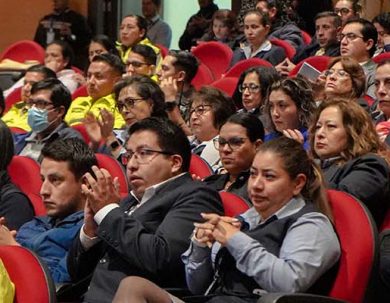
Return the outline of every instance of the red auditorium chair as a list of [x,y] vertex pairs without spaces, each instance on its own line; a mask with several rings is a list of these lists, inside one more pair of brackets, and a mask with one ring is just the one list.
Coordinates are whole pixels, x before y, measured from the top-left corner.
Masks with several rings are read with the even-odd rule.
[[384,60],[389,60],[390,58],[390,52],[384,52],[386,53],[382,53],[372,58],[373,61],[378,64],[379,63]]
[[50,274],[46,266],[35,253],[26,248],[19,246],[0,246],[0,258],[3,262],[11,280],[15,286],[15,294],[14,303],[26,303],[30,302],[39,303],[56,303],[56,295],[55,286]]
[[110,173],[113,178],[118,176],[118,180],[120,185],[120,193],[122,198],[126,197],[129,193],[129,189],[125,172],[123,168],[119,162],[117,160],[110,156],[105,154],[96,153],[96,155],[98,163],[98,167],[106,169]]
[[163,57],[164,59],[166,55],[167,56],[169,52],[169,49],[163,45],[159,44],[155,44],[155,46],[157,46],[160,50],[162,59]]
[[329,62],[331,58],[327,56],[311,56],[301,61],[296,65],[294,69],[290,71],[289,76],[290,77],[292,77],[296,75],[303,64],[305,62],[306,62],[314,67],[321,72],[327,69]]
[[338,235],[341,247],[341,255],[335,280],[328,294],[329,297],[306,294],[266,294],[259,299],[257,303],[308,302],[319,302],[323,303],[330,302],[347,302],[351,303],[374,302],[380,302],[374,298],[377,289],[374,284],[376,279],[375,275],[377,266],[378,238],[376,226],[371,216],[365,206],[352,196],[346,193],[334,190],[328,190],[328,197],[333,213],[336,233]]
[[22,87],[19,87],[15,89],[6,97],[5,102],[5,107],[4,114],[16,103],[20,101],[21,101],[21,93]]
[[71,66],[71,69],[76,73],[82,75],[84,75],[84,72],[82,70],[75,66]]
[[226,93],[228,96],[232,97],[238,82],[238,78],[236,77],[224,77],[211,83],[210,86],[217,88],[222,91]]
[[224,191],[220,191],[222,192],[219,192],[222,202],[225,216],[234,217],[244,212],[250,208],[247,202],[241,197],[233,193]]
[[200,44],[193,49],[192,52],[198,59],[210,69],[213,75],[216,80],[221,78],[223,73],[227,70],[230,64],[233,54],[233,52],[230,47],[222,43],[214,41],[209,42],[205,42]]
[[312,39],[312,37],[305,31],[301,30],[301,34],[304,42],[307,46],[308,45],[311,43]]
[[224,75],[224,77],[236,77],[238,78],[241,74],[243,72],[248,69],[252,67],[263,66],[268,67],[272,67],[271,63],[265,60],[258,58],[251,58],[243,60],[242,60],[238,62],[227,71]]
[[83,85],[79,87],[72,93],[72,100],[74,100],[79,97],[84,97],[88,96],[87,86],[85,85]]
[[8,172],[13,183],[19,187],[21,191],[25,193],[29,198],[32,203],[34,210],[36,216],[46,215],[46,210],[40,195],[40,191],[42,183],[40,173],[40,167],[38,163],[32,159],[24,156],[15,155],[12,160],[8,168]]
[[80,123],[81,124],[72,125],[71,127],[76,130],[80,133],[84,141],[88,144],[90,143],[90,138],[87,132],[84,124]]
[[201,63],[196,74],[191,83],[196,89],[200,89],[203,85],[207,85],[211,84],[214,80],[213,74],[212,73],[208,67],[205,64]]
[[0,56],[0,62],[4,59],[10,59],[21,63],[25,63],[25,61],[31,60],[35,60],[42,64],[44,63],[45,51],[43,47],[37,43],[33,41],[27,40],[22,40],[12,44],[7,48],[3,52]]
[[189,172],[191,175],[195,175],[200,178],[202,179],[207,177],[213,174],[213,172],[211,168],[207,162],[199,156],[195,154],[192,154],[190,163]]
[[294,47],[292,45],[285,41],[277,38],[271,38],[270,41],[273,45],[281,47],[285,50],[286,56],[291,60],[295,55],[296,51]]

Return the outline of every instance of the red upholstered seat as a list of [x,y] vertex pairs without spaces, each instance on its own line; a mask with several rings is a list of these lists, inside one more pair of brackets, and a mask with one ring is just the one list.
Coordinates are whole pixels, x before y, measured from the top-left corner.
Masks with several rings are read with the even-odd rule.
[[164,57],[167,56],[169,52],[169,51],[170,50],[163,45],[159,44],[155,44],[155,46],[157,46],[160,50],[162,58],[166,58]]
[[14,303],[27,303],[31,302],[38,303],[52,303],[56,302],[56,298],[55,287],[49,272],[45,265],[41,261],[37,255],[28,249],[20,246],[0,246],[0,258],[3,262],[11,280],[15,285],[15,294]]
[[236,77],[224,77],[220,79],[215,81],[210,84],[211,86],[217,88],[222,91],[226,93],[228,96],[232,97],[233,95],[238,82],[238,78]]
[[25,193],[29,198],[32,203],[34,209],[35,215],[39,216],[46,214],[46,209],[43,203],[40,195],[40,191],[42,184],[40,173],[40,167],[38,163],[32,159],[24,156],[19,156],[15,155],[12,160],[8,168],[8,172],[13,183],[19,187],[21,191]]
[[233,52],[230,47],[222,43],[214,41],[209,42],[205,42],[200,44],[193,49],[192,52],[198,59],[210,69],[215,79],[219,79],[222,75],[228,68],[230,64],[233,54]]
[[3,52],[0,56],[0,62],[4,59],[10,59],[21,63],[25,63],[25,61],[31,60],[35,60],[42,64],[44,63],[45,51],[43,47],[37,43],[33,41],[27,40],[22,40],[17,42],[16,42],[11,45],[3,51]]
[[241,197],[233,193],[224,191],[219,192],[221,198],[224,210],[225,215],[230,217],[234,217],[244,212],[249,209],[249,206],[247,202]]
[[196,89],[200,89],[203,85],[207,85],[211,84],[214,80],[213,74],[212,73],[208,67],[204,64],[201,63],[198,68],[198,70],[196,74],[191,83],[193,84]]
[[302,30],[301,31],[302,37],[305,44],[308,45],[311,43],[312,39],[312,37],[306,32]]
[[272,67],[271,63],[265,60],[258,58],[250,58],[248,59],[239,61],[227,71],[224,75],[224,77],[237,77],[237,78],[246,70],[252,67],[263,66],[268,67]]
[[311,56],[301,61],[296,65],[294,69],[290,71],[289,76],[292,77],[296,75],[303,64],[305,62],[306,62],[321,72],[327,69],[328,65],[329,65],[330,57],[326,56]]
[[386,53],[382,53],[372,58],[373,61],[378,64],[379,63],[384,60],[389,60],[390,58],[390,52],[384,52]]
[[86,85],[83,85],[79,87],[72,93],[72,100],[74,100],[79,97],[84,97],[88,96],[88,93]]
[[283,48],[286,54],[286,57],[290,59],[291,60],[295,55],[296,51],[294,47],[292,45],[285,41],[280,39],[275,38],[271,38],[270,41],[273,45],[278,46]]
[[87,132],[84,124],[80,123],[81,124],[72,125],[71,127],[79,132],[86,143],[89,144],[90,142],[90,138]]
[[211,168],[207,162],[199,156],[195,154],[191,154],[191,160],[189,169],[189,173],[192,175],[196,175],[198,177],[202,179],[207,177],[213,174],[213,172]]

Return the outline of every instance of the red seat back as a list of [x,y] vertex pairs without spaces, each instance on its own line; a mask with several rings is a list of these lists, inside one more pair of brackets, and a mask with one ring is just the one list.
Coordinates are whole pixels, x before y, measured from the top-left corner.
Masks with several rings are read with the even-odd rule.
[[7,97],[5,100],[5,107],[4,114],[16,103],[20,101],[21,101],[21,93],[22,87],[17,87],[19,88],[14,89]]
[[84,97],[88,96],[88,93],[86,85],[83,85],[79,87],[72,93],[72,100],[74,100],[79,97]]
[[163,45],[159,44],[155,44],[155,46],[157,46],[160,50],[160,51],[162,58],[166,58],[164,57],[167,56],[169,52],[169,49]]
[[249,209],[249,206],[247,202],[241,197],[233,193],[224,191],[220,191],[222,192],[219,192],[222,202],[225,216],[234,217],[244,212]]
[[96,153],[97,160],[98,162],[98,166],[105,169],[110,173],[113,178],[118,176],[118,180],[120,185],[120,193],[122,198],[127,196],[129,192],[129,189],[125,172],[123,168],[119,162],[117,160],[110,156],[105,154]]
[[189,170],[190,175],[195,175],[202,179],[207,177],[213,174],[213,172],[211,168],[208,163],[199,156],[195,154],[191,154],[191,160]]
[[15,294],[14,303],[21,303],[32,302],[37,303],[52,303],[56,302],[55,287],[49,272],[45,266],[37,256],[31,251],[26,248],[19,246],[0,246],[0,258],[3,262],[11,280],[15,285]]
[[290,71],[289,76],[290,77],[292,77],[296,75],[303,64],[305,62],[306,62],[321,72],[327,69],[328,65],[329,65],[330,57],[326,56],[311,56],[313,57],[309,57],[299,62],[295,67],[295,68]]
[[42,185],[40,174],[40,167],[38,163],[32,159],[24,156],[19,156],[15,155],[12,160],[8,168],[8,172],[13,183],[20,188],[20,190],[28,196],[32,203],[34,209],[35,215],[40,216],[46,214],[46,210],[41,198],[40,194],[40,190]]
[[301,29],[301,34],[304,42],[307,46],[308,45],[311,43],[312,39],[312,37],[306,32],[302,30]]
[[263,66],[268,67],[272,67],[271,63],[265,60],[258,58],[250,58],[248,59],[239,61],[227,71],[224,75],[224,77],[240,77],[241,74],[246,70],[252,67]]
[[386,53],[382,53],[372,58],[373,61],[378,64],[379,63],[384,60],[389,60],[390,58],[390,52],[384,52]]
[[220,79],[215,81],[210,84],[211,86],[217,88],[222,91],[226,93],[228,96],[232,97],[233,95],[238,82],[238,78],[236,77],[224,77]]
[[203,85],[207,85],[211,84],[214,80],[214,78],[212,73],[210,70],[206,65],[201,63],[198,68],[198,70],[196,74],[191,83],[196,89],[200,89]]
[[233,52],[230,47],[222,43],[214,41],[209,42],[205,42],[200,44],[193,49],[192,52],[198,59],[210,69],[213,74],[214,78],[217,79],[221,78],[222,74],[227,70],[230,64],[233,54]]
[[292,45],[285,41],[280,39],[275,38],[271,38],[270,41],[273,45],[278,46],[284,49],[287,58],[288,58],[291,60],[295,55],[296,51],[294,47]]
[[341,246],[341,254],[338,271],[337,275],[329,295],[334,298],[340,299],[353,303],[359,303],[364,301],[372,273],[373,268],[376,262],[377,244],[377,233],[375,224],[365,206],[352,196],[346,193],[333,190],[328,190],[328,198],[333,212],[335,227]]
[[90,143],[90,138],[88,134],[84,124],[80,123],[80,124],[73,125],[71,126],[72,128],[80,133],[84,141],[88,144]]
[[42,64],[44,63],[45,51],[43,47],[37,43],[33,41],[27,40],[22,40],[17,42],[16,42],[11,45],[3,51],[3,52],[0,56],[0,61],[7,58],[15,61],[23,63],[29,60],[35,60]]

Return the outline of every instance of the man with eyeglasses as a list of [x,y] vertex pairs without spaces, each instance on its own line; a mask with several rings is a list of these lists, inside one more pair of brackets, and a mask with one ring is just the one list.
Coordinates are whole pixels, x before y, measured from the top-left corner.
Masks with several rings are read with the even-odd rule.
[[356,60],[363,67],[366,77],[366,94],[375,100],[375,81],[374,77],[375,75],[376,65],[372,58],[376,50],[376,46],[378,38],[378,34],[376,29],[370,21],[361,18],[348,20],[342,30],[340,37],[340,50],[341,56],[349,56]]
[[70,252],[68,260],[68,268],[74,282],[80,281],[92,273],[92,278],[87,292],[83,298],[85,302],[111,302],[121,280],[127,276],[134,275],[148,278],[162,287],[185,287],[184,268],[179,256],[189,247],[193,223],[201,220],[201,213],[222,212],[221,202],[218,193],[200,182],[193,181],[188,171],[191,157],[189,142],[183,131],[170,121],[157,118],[147,118],[132,125],[129,130],[129,138],[125,145],[127,151],[124,157],[127,168],[127,177],[132,189],[129,195],[120,202],[119,190],[116,183],[106,170],[94,167],[95,179],[89,174],[85,175],[88,186],[82,186],[88,202],[85,212],[85,222]]
[[41,158],[41,149],[47,144],[59,138],[63,139],[70,138],[82,138],[79,132],[69,127],[63,120],[71,102],[71,96],[69,91],[59,79],[49,78],[33,84],[31,88],[31,95],[28,102],[30,106],[28,110],[27,117],[28,123],[31,128],[30,132],[15,137],[15,154],[29,157],[40,162]]
[[147,76],[151,78],[157,82],[158,80],[155,74],[156,64],[157,60],[157,56],[153,49],[146,45],[138,44],[132,47],[130,54],[129,52],[128,58],[126,64],[126,76],[139,75],[143,75]]
[[345,25],[347,21],[353,18],[358,18],[361,7],[358,2],[358,0],[340,0],[335,3],[334,8],[334,12],[340,16],[341,17],[342,25],[343,26]]

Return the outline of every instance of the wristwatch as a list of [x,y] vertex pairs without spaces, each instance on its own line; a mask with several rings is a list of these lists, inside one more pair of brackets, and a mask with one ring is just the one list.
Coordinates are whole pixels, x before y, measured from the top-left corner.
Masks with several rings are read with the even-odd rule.
[[119,147],[120,145],[121,144],[117,141],[114,141],[109,145],[112,150],[113,150]]

